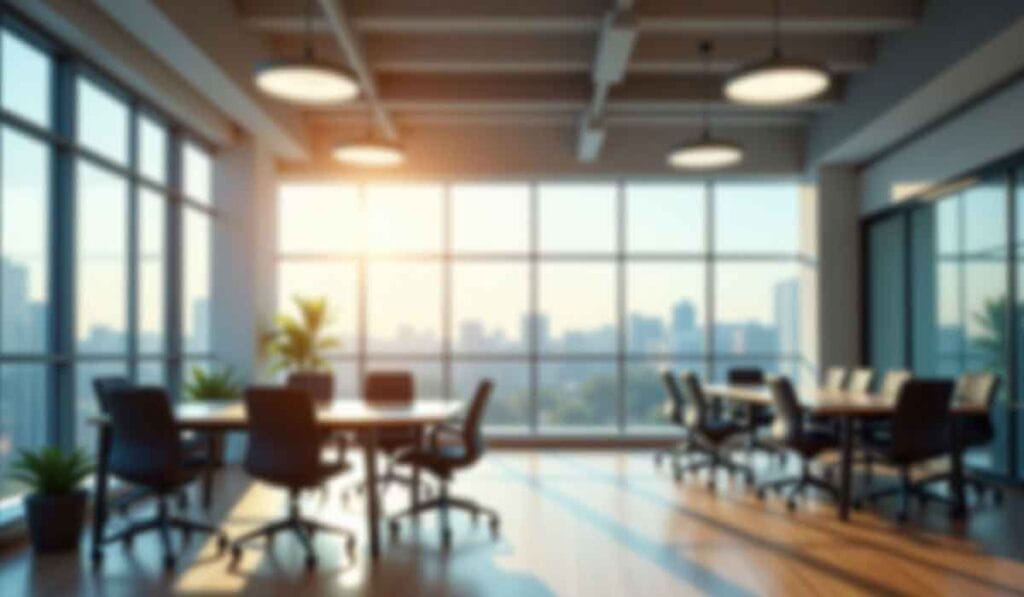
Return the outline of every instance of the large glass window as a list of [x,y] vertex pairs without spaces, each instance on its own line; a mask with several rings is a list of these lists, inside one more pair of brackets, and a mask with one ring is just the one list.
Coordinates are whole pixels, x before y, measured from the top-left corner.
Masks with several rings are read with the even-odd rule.
[[49,55],[20,38],[17,34],[5,30],[0,33],[0,57],[2,57],[2,79],[0,85],[2,92],[0,99],[4,108],[33,123],[42,127],[49,127],[52,107],[51,100],[52,60]]
[[[485,422],[490,429],[510,433],[594,433],[664,431],[662,370],[721,376],[729,366],[755,363],[773,372],[795,375],[800,364],[797,185],[779,183],[730,185],[707,183],[539,183],[509,183],[284,185],[279,193],[279,310],[288,311],[293,296],[326,296],[338,315],[329,330],[342,338],[343,348],[329,356],[336,371],[358,379],[337,380],[340,387],[359,388],[358,378],[373,369],[394,368],[413,370],[422,395],[430,393],[468,399],[482,378],[495,380],[495,393]],[[716,224],[718,217],[743,218],[747,225],[760,225],[761,211],[769,231],[758,239],[742,238],[739,223]],[[725,235],[724,250],[710,245],[715,235]],[[766,206],[743,207],[757,202],[763,185]]]
[[[185,345],[203,351],[194,357],[212,363],[203,311],[181,305],[187,293],[193,306],[209,297],[209,236],[214,217],[211,156],[200,144],[185,141],[182,127],[111,78],[101,74],[69,48],[10,12],[4,12],[0,30],[0,227],[0,473],[0,499],[23,488],[7,483],[7,462],[19,449],[51,444],[93,447],[96,431],[87,421],[98,409],[92,381],[99,375],[126,375],[144,383],[165,384],[176,399],[181,380],[179,363],[189,360],[169,349]],[[182,330],[167,327],[181,311],[191,338],[181,339]],[[68,426],[61,417],[66,407],[73,418]],[[176,177],[171,162],[182,164]],[[185,207],[198,213],[190,218]]]
[[0,154],[2,158],[2,185],[0,192],[0,311],[2,318],[0,328],[0,352],[19,353],[45,353],[48,327],[48,303],[49,191],[50,161],[47,148],[43,143],[4,127],[0,133]]

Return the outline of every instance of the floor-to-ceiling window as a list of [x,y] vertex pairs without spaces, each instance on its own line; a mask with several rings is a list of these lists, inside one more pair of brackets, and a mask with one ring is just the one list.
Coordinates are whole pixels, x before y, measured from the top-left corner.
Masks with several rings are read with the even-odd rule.
[[[210,359],[208,320],[204,311],[209,294],[209,231],[214,213],[210,189],[210,152],[199,142],[186,142],[183,128],[61,44],[3,8],[0,12],[0,295],[0,473],[17,449],[47,444],[92,446],[95,434],[86,421],[97,409],[91,381],[98,375],[116,374],[176,388],[181,376],[171,366],[188,358]],[[20,489],[4,481],[0,486],[0,498]],[[180,256],[182,235],[188,235],[188,255]],[[178,294],[186,286],[190,306]]]
[[1013,355],[1018,354],[1022,335],[1013,333],[1013,326],[1021,327],[1020,309],[1010,309],[1010,304],[1020,304],[1021,291],[1018,280],[1019,256],[1009,239],[1020,234],[1019,222],[1012,221],[1012,212],[1019,209],[1020,195],[1014,196],[1013,175],[1009,167],[997,166],[968,179],[950,192],[909,204],[867,222],[866,233],[868,265],[866,278],[868,359],[880,372],[895,368],[911,368],[916,375],[951,377],[970,371],[992,371],[1000,376],[1001,384],[991,416],[997,434],[991,445],[968,454],[970,465],[999,475],[1020,474],[1020,467],[1014,465],[1014,439],[1018,427],[1014,422],[1019,384],[1021,362],[1014,363]]
[[395,367],[414,371],[420,394],[469,396],[481,377],[494,378],[497,390],[487,420],[489,428],[510,433],[611,433],[649,430],[665,423],[659,411],[664,395],[659,374],[664,368],[722,378],[729,367],[755,365],[770,371],[796,375],[802,363],[799,342],[799,209],[797,184],[785,182],[662,183],[632,181],[604,183],[535,182],[380,185],[290,183],[281,188],[278,211],[279,229],[278,299],[280,310],[289,311],[294,296],[326,296],[332,306],[331,331],[342,343],[331,356],[339,395],[356,395],[362,372]]

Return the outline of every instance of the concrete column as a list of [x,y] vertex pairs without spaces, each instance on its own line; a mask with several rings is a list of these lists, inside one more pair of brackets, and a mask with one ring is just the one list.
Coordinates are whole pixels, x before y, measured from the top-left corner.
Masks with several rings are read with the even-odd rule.
[[234,368],[238,376],[247,383],[260,380],[264,374],[257,357],[259,331],[271,321],[274,306],[276,230],[275,217],[276,195],[276,167],[271,153],[252,138],[248,137],[216,154],[214,189],[219,215],[216,222],[213,245],[211,318],[213,350],[220,361]]
[[815,313],[807,315],[815,318],[816,341],[815,354],[820,376],[827,366],[837,365],[851,367],[861,363],[861,334],[864,323],[861,319],[861,258],[859,217],[860,213],[860,174],[851,166],[824,166],[817,170],[812,223],[816,254]]

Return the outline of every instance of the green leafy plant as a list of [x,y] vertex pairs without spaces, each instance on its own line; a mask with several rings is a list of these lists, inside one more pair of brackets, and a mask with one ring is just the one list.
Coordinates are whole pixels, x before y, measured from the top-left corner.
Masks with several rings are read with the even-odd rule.
[[293,299],[298,311],[298,317],[287,314],[279,314],[274,321],[274,328],[263,334],[260,343],[265,356],[269,358],[272,371],[310,372],[324,370],[327,363],[323,355],[325,351],[339,346],[340,342],[337,338],[324,335],[324,330],[329,321],[328,305],[325,297],[317,297],[305,298],[297,296]]
[[227,367],[212,370],[208,372],[195,365],[191,370],[190,377],[184,386],[185,394],[189,399],[198,401],[221,400],[233,400],[239,398],[242,392],[241,386],[235,379],[233,368]]
[[21,450],[18,456],[10,463],[8,476],[13,480],[29,487],[34,493],[46,495],[67,494],[76,491],[84,479],[95,471],[95,466],[91,457],[85,452],[79,449],[71,452],[65,452],[55,447],[46,447],[35,451]]

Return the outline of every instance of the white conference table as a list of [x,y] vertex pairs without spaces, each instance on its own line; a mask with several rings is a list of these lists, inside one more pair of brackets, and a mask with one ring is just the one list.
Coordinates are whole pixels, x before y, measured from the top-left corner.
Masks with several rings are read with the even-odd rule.
[[[371,557],[375,560],[380,556],[380,507],[377,483],[377,436],[379,430],[397,427],[414,427],[420,430],[445,422],[461,414],[465,406],[461,400],[433,397],[416,398],[411,404],[369,405],[361,398],[339,399],[317,409],[318,425],[325,431],[358,431],[363,443],[366,475],[366,500],[367,522]],[[203,506],[209,508],[212,498],[212,484],[214,468],[213,437],[228,432],[246,432],[248,425],[244,404],[239,401],[225,404],[205,402],[184,403],[175,408],[175,419],[179,430],[205,434],[207,438],[207,466],[203,476]],[[99,436],[93,526],[93,558],[100,559],[107,516],[108,466],[111,438],[109,422],[103,415],[89,419],[97,428]],[[414,486],[410,494],[413,501],[418,500],[419,469],[413,467]]]

